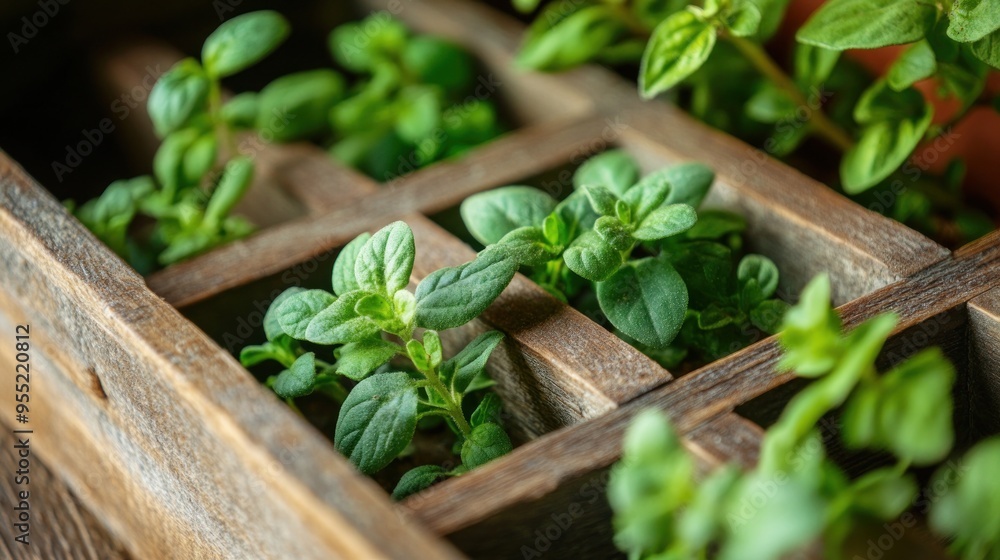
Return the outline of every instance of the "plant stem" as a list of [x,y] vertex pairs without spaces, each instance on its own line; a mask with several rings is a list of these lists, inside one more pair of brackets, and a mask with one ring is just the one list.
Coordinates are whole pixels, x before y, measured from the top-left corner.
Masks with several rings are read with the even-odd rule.
[[471,434],[472,429],[463,414],[460,403],[455,400],[451,392],[445,386],[441,380],[435,368],[431,368],[422,372],[429,382],[429,387],[439,393],[445,402],[445,410],[455,423],[466,438]]
[[807,107],[812,110],[809,123],[813,130],[822,138],[842,151],[846,151],[853,147],[854,143],[850,136],[839,126],[827,117],[820,107],[812,107],[795,82],[774,61],[760,45],[746,39],[729,34],[722,35],[733,44],[760,73],[769,79],[790,96],[797,105]]

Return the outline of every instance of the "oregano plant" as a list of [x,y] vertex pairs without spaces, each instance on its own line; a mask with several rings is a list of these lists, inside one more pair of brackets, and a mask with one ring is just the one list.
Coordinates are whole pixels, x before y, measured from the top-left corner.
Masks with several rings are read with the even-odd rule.
[[251,158],[238,153],[235,135],[238,130],[254,127],[255,121],[247,118],[246,103],[238,97],[225,103],[222,98],[221,80],[253,65],[277,48],[288,35],[289,25],[281,15],[272,11],[257,11],[237,16],[219,26],[204,42],[201,59],[185,58],[161,76],[150,92],[147,109],[156,133],[163,140],[153,160],[153,175],[113,182],[101,196],[85,203],[75,210],[76,216],[107,245],[143,273],[187,258],[247,234],[252,230],[252,225],[241,217],[229,215],[251,184],[254,168]]
[[[964,202],[959,188],[964,170],[960,158],[940,177],[906,163],[921,143],[941,138],[975,106],[991,103],[982,96],[987,79],[1000,65],[1000,22],[995,1],[949,0],[935,3],[906,0],[829,0],[796,32],[798,42],[789,61],[775,60],[764,47],[781,25],[788,0],[665,0],[590,0],[578,2],[553,1],[545,4],[526,33],[518,59],[521,65],[540,70],[562,70],[592,60],[613,64],[638,64],[638,88],[644,99],[663,94],[684,105],[693,115],[758,145],[777,157],[790,155],[812,136],[840,153],[839,186],[847,194],[951,245],[970,240],[994,229],[993,223],[982,211]],[[846,49],[867,49],[909,44],[884,76],[872,78],[856,64],[839,55]],[[942,95],[954,99],[959,107],[945,123],[933,124],[933,108],[913,84],[933,77]],[[514,0],[514,6],[525,13],[539,9],[539,0]],[[890,193],[878,197],[868,191]]]
[[445,158],[456,156],[499,135],[501,130],[495,104],[490,100],[498,84],[492,81],[492,75],[479,77],[473,57],[458,45],[434,36],[411,33],[402,23],[381,12],[358,22],[345,24],[333,30],[329,37],[330,52],[339,65],[357,77],[346,97],[331,109],[328,117],[332,134],[330,153],[337,159],[361,170],[379,180],[386,181]]
[[[441,418],[455,435],[460,464],[451,470],[437,465],[421,465],[405,473],[393,494],[398,499],[420,490],[445,477],[456,476],[511,451],[511,442],[499,421],[501,401],[490,392],[468,413],[467,398],[493,385],[485,371],[487,361],[504,336],[494,330],[479,335],[457,354],[446,358],[438,331],[462,326],[478,316],[500,295],[516,273],[517,263],[496,252],[484,253],[467,263],[434,271],[420,282],[414,292],[407,290],[415,257],[415,241],[409,226],[397,221],[372,235],[363,234],[344,247],[333,265],[332,290],[289,288],[273,301],[264,318],[265,343],[244,348],[239,358],[248,367],[268,360],[278,362],[284,369],[266,382],[278,396],[290,402],[319,390],[340,405],[334,440],[337,449],[368,475],[384,468],[408,448],[418,426],[427,418]],[[316,357],[322,353],[329,361]]]
[[[860,523],[893,521],[917,503],[920,488],[912,468],[938,465],[950,454],[954,441],[952,389],[955,370],[938,348],[927,348],[880,374],[874,361],[899,320],[892,314],[878,315],[846,333],[830,303],[830,280],[824,275],[813,280],[803,292],[799,303],[787,312],[779,338],[784,354],[778,368],[812,381],[788,403],[777,422],[765,432],[758,465],[746,473],[733,464],[718,468],[701,477],[695,475],[695,458],[687,451],[662,414],[649,410],[638,415],[624,438],[622,461],[613,469],[607,496],[614,511],[615,543],[632,558],[704,558],[712,551],[721,559],[742,558],[752,549],[755,558],[776,559],[820,545],[828,558],[844,557],[846,539]],[[978,523],[974,519],[993,520],[1000,505],[1000,485],[993,474],[1000,447],[1000,440],[993,438],[977,445],[960,461],[962,474],[955,481],[948,465],[941,467],[933,482],[941,497],[930,503],[929,525],[943,536],[952,539],[954,552],[966,559],[996,558],[1000,551],[1000,525],[994,522]],[[822,417],[840,410],[840,430],[828,437],[840,437],[847,449],[879,451],[893,460],[852,479],[826,455],[819,425]]]
[[679,164],[641,177],[637,163],[624,151],[610,150],[587,160],[573,175],[574,192],[560,202],[541,190],[526,186],[508,186],[468,197],[461,206],[462,219],[472,236],[487,247],[483,254],[503,254],[519,263],[533,280],[557,297],[610,322],[619,334],[665,365],[674,368],[686,359],[701,364],[730,353],[752,342],[760,332],[773,333],[787,305],[774,297],[778,284],[778,269],[770,259],[756,254],[742,255],[742,233],[746,224],[740,216],[717,210],[697,210],[714,180],[713,171],[698,163]]

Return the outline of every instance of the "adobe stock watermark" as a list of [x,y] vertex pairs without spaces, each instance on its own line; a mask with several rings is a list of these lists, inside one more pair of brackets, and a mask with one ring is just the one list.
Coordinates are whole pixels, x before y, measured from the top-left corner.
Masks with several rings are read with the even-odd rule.
[[23,46],[28,44],[45,27],[59,14],[63,6],[69,4],[70,0],[39,0],[37,3],[38,9],[29,16],[23,16],[19,21],[20,27],[15,31],[8,32],[7,38],[14,53],[18,54]]
[[91,154],[113,133],[117,130],[117,124],[127,119],[138,106],[146,100],[157,79],[164,73],[160,64],[154,66],[146,65],[145,74],[138,84],[112,101],[109,107],[114,116],[101,119],[94,128],[82,129],[81,133],[82,139],[73,144],[66,144],[65,149],[65,155],[62,160],[52,160],[51,168],[58,182],[62,183],[65,178],[82,164],[85,158]]

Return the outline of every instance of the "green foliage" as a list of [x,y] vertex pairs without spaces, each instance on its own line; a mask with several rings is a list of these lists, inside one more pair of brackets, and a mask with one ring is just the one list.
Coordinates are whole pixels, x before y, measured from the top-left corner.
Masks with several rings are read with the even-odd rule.
[[[937,464],[946,458],[953,444],[952,401],[953,368],[936,347],[922,351],[883,374],[876,372],[875,360],[897,321],[894,315],[879,315],[846,333],[829,302],[829,279],[822,275],[805,287],[800,303],[788,312],[779,339],[786,354],[780,367],[814,380],[790,401],[778,421],[765,434],[758,466],[747,473],[729,464],[696,479],[693,460],[663,416],[654,410],[640,413],[626,432],[621,462],[613,468],[607,495],[614,513],[615,543],[632,558],[704,558],[711,552],[725,559],[742,558],[751,549],[755,558],[778,559],[821,542],[828,557],[843,557],[844,540],[858,523],[892,521],[913,505],[919,490],[907,467]],[[1000,441],[994,438],[976,446],[958,465],[950,462],[935,475],[933,489],[944,496],[931,504],[931,526],[953,540],[952,549],[963,558],[993,558],[1000,549],[1000,523],[996,523],[1000,487],[993,474],[1000,455]],[[835,410],[842,410],[843,438],[848,446],[889,452],[898,463],[872,470],[852,480],[826,457],[817,422]],[[746,271],[767,283],[767,275],[753,262]]]
[[461,214],[472,236],[487,247],[480,259],[493,255],[507,263],[516,261],[532,279],[559,298],[572,303],[586,313],[605,317],[620,335],[668,367],[676,367],[687,358],[694,363],[714,360],[749,344],[761,333],[774,333],[786,305],[773,297],[777,287],[778,270],[767,258],[757,255],[740,256],[741,234],[746,225],[741,218],[724,212],[697,210],[714,180],[714,173],[702,164],[688,163],[662,169],[641,177],[637,163],[623,151],[611,150],[585,161],[573,176],[574,192],[561,203],[540,190],[522,186],[504,187],[469,197],[461,205]]
[[[638,90],[645,99],[664,94],[702,120],[757,145],[776,157],[790,156],[810,137],[819,138],[843,154],[839,168],[840,188],[863,203],[950,245],[959,245],[994,229],[984,213],[963,201],[960,189],[952,189],[947,179],[906,164],[920,144],[946,135],[946,127],[932,125],[932,108],[912,86],[920,80],[935,79],[940,85],[940,95],[956,97],[960,108],[947,125],[955,125],[979,100],[992,67],[1000,69],[1000,11],[992,0],[958,0],[939,3],[904,0],[829,0],[799,29],[792,64],[787,69],[770,57],[763,45],[780,26],[788,0],[714,0],[702,2],[679,0],[592,0],[568,3],[554,0],[544,4],[525,35],[518,61],[524,66],[546,71],[564,70],[588,61],[638,65]],[[866,49],[909,44],[884,77],[874,79],[839,53],[846,49]],[[587,240],[586,256],[598,263],[609,257]],[[872,104],[896,110],[870,112]],[[537,1],[521,7],[535,9]]]
[[494,94],[492,81],[478,76],[473,58],[457,45],[436,37],[412,34],[399,22],[380,11],[359,22],[341,25],[329,35],[329,46],[335,62],[357,76],[343,98],[327,96],[332,104],[327,112],[330,152],[335,158],[380,180],[387,181],[434,162],[458,155],[497,136],[501,131],[495,104],[488,98]]
[[[274,11],[260,11],[242,15],[225,22],[205,41],[201,63],[193,58],[183,59],[161,76],[150,92],[147,108],[155,130],[162,140],[153,162],[154,176],[113,183],[101,196],[85,203],[76,210],[77,217],[105,243],[142,273],[185,259],[248,234],[253,227],[242,218],[229,215],[251,184],[254,167],[251,159],[237,154],[233,136],[237,129],[253,127],[253,115],[260,106],[270,112],[274,107],[274,94],[238,96],[223,105],[219,79],[244,69],[260,60],[276,48],[288,34],[288,23]],[[220,152],[227,154],[227,159],[219,157]]]
[[[240,359],[247,367],[273,360],[285,369],[267,381],[278,396],[289,401],[319,391],[341,403],[334,439],[337,449],[368,475],[381,470],[407,449],[423,418],[441,417],[454,435],[463,463],[450,470],[429,464],[417,467],[402,477],[393,495],[399,500],[445,477],[455,476],[511,451],[512,445],[499,422],[501,407],[499,399],[489,392],[469,416],[463,408],[465,398],[492,385],[484,371],[490,356],[504,337],[494,330],[482,334],[447,360],[437,330],[460,326],[472,320],[496,299],[512,278],[517,265],[495,253],[484,253],[467,264],[430,273],[412,293],[407,289],[416,253],[412,230],[402,222],[394,222],[372,235],[364,233],[344,247],[334,263],[331,292],[319,289],[290,288],[274,299],[264,318],[265,344],[244,347]],[[316,358],[332,345],[332,363]],[[316,351],[305,352],[306,342]],[[408,360],[406,367],[393,358]]]

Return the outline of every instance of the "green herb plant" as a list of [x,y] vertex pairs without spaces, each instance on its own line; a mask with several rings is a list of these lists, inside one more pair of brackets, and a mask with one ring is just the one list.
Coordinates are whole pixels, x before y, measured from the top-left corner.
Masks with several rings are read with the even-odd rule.
[[[613,469],[608,495],[613,510],[617,545],[632,558],[704,558],[713,550],[723,559],[744,558],[749,549],[759,559],[777,559],[821,542],[828,558],[842,558],[846,538],[859,523],[892,521],[917,503],[919,485],[909,468],[935,465],[947,457],[954,443],[952,389],[955,371],[938,348],[927,348],[882,374],[877,371],[874,361],[899,320],[892,314],[878,315],[846,333],[830,303],[830,280],[824,275],[813,280],[802,293],[800,303],[787,312],[779,339],[785,353],[778,368],[813,381],[789,402],[776,424],[766,431],[757,468],[745,473],[735,465],[721,466],[696,483],[695,462],[661,414],[650,410],[639,415],[625,436],[622,461]],[[954,540],[954,550],[964,558],[1000,558],[1000,525],[995,520],[1000,507],[1000,484],[996,484],[994,461],[1000,458],[1000,438],[977,445],[963,462],[968,469],[934,504],[929,517],[933,529]],[[839,435],[848,448],[880,451],[895,459],[893,464],[876,468],[852,480],[824,454],[824,442],[818,426],[824,415],[841,410]],[[934,480],[946,480],[948,467],[943,467]]]
[[[592,60],[614,64],[639,62],[638,87],[644,99],[666,93],[700,119],[755,143],[777,157],[792,154],[808,137],[816,137],[843,154],[839,167],[840,188],[870,206],[948,242],[961,243],[993,230],[993,224],[982,212],[963,203],[959,189],[964,168],[958,158],[943,177],[935,177],[913,165],[905,165],[921,142],[941,137],[979,103],[988,75],[1000,65],[1000,10],[993,0],[949,0],[919,3],[908,0],[828,0],[798,32],[790,73],[762,47],[779,29],[788,0],[625,0],[556,0],[546,4],[528,30],[518,60],[523,66],[544,70],[562,70]],[[866,49],[909,44],[885,75],[875,80],[839,54],[846,49]],[[942,95],[954,97],[961,107],[947,123],[932,125],[933,109],[912,84],[931,77],[938,80]],[[513,0],[518,9],[529,13],[539,7],[539,0]]]
[[190,58],[183,59],[161,76],[150,92],[147,109],[156,133],[163,140],[153,160],[153,175],[113,182],[102,195],[81,205],[75,212],[76,216],[105,243],[142,273],[182,260],[249,233],[252,227],[247,221],[230,213],[249,187],[253,174],[253,162],[249,157],[237,154],[235,131],[254,127],[247,117],[247,105],[238,98],[223,103],[220,80],[252,66],[276,49],[288,35],[289,25],[283,17],[272,11],[259,11],[238,16],[220,25],[204,42],[200,61]]
[[263,90],[260,97],[296,117],[295,122],[311,123],[309,127],[291,130],[279,137],[279,141],[318,136],[329,145],[333,157],[381,181],[387,181],[436,161],[462,154],[472,147],[496,137],[501,131],[493,102],[473,93],[478,85],[475,60],[461,47],[437,37],[412,34],[403,24],[384,13],[376,13],[361,21],[338,26],[329,36],[329,49],[338,65],[355,77],[348,91],[344,90],[345,80],[332,70],[302,72],[280,78]]
[[[516,273],[517,263],[498,253],[486,253],[461,266],[440,269],[427,276],[412,293],[407,288],[414,263],[415,249],[413,233],[405,223],[395,222],[372,235],[363,234],[344,247],[333,266],[332,290],[290,288],[273,301],[264,319],[265,343],[244,348],[239,358],[248,367],[267,361],[277,361],[285,369],[266,381],[278,396],[290,402],[318,390],[341,404],[334,437],[336,448],[366,474],[378,472],[407,450],[418,426],[424,426],[434,419],[442,419],[457,438],[456,448],[462,464],[449,471],[438,465],[421,465],[405,473],[393,493],[397,499],[418,491],[443,478],[458,475],[511,451],[512,443],[499,422],[501,401],[490,392],[473,409],[466,398],[493,385],[484,370],[489,357],[504,336],[494,330],[480,335],[455,355],[445,360],[438,331],[458,327],[474,319],[498,297]],[[317,358],[317,353],[335,346],[330,363]],[[403,359],[408,365],[397,365],[392,359]],[[318,349],[308,352],[307,344]]]
[[626,152],[612,149],[588,160],[573,174],[574,191],[561,203],[542,191],[528,186],[509,186],[474,195],[463,202],[460,213],[469,232],[487,247],[485,254],[500,252],[519,262],[532,279],[560,299],[570,302],[589,314],[607,318],[621,336],[670,368],[684,361],[707,362],[730,353],[754,341],[760,332],[773,333],[787,305],[774,297],[778,284],[778,270],[772,261],[758,254],[740,255],[745,222],[738,215],[714,210],[697,211],[715,178],[711,169],[696,163],[681,164],[640,177],[639,166]]

